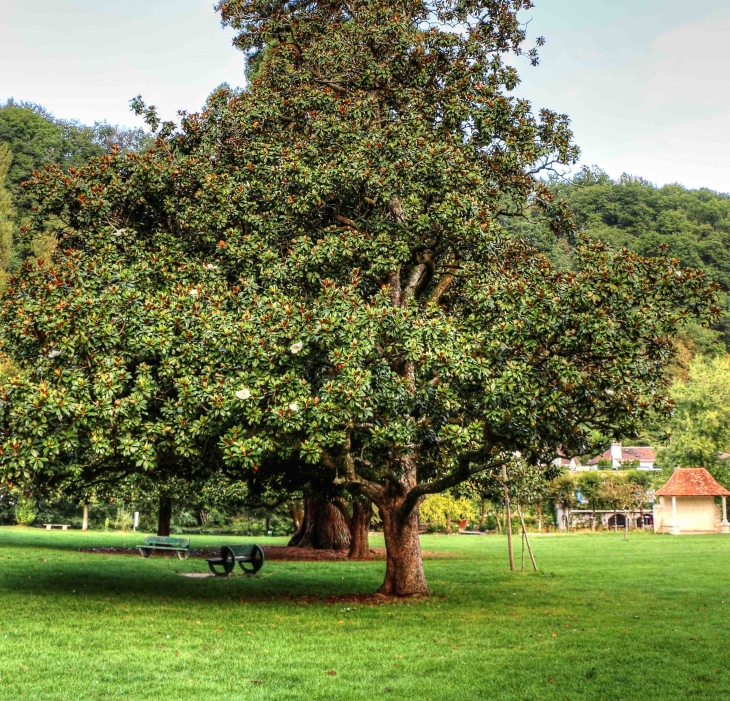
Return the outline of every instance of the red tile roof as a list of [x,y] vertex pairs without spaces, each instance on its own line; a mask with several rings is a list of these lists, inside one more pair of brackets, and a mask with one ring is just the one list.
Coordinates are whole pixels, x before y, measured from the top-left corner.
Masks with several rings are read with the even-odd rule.
[[[622,447],[622,456],[620,459],[621,462],[630,462],[635,460],[644,461],[656,461],[656,450],[651,447]],[[596,465],[601,459],[612,460],[610,448],[601,455],[593,458],[587,463],[590,465]]]
[[730,496],[730,491],[721,486],[710,474],[705,468],[683,468],[674,471],[667,483],[660,489],[655,492],[656,496]]

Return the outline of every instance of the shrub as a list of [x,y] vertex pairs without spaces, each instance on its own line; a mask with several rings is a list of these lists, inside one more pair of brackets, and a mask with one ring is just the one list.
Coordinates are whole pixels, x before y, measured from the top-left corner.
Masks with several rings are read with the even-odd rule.
[[35,503],[32,499],[22,498],[17,502],[15,509],[15,519],[18,524],[24,526],[30,526],[35,521],[38,514]]

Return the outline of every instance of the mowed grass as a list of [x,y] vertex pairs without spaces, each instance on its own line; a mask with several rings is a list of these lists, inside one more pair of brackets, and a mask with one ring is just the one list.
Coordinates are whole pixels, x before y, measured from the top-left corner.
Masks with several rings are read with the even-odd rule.
[[[79,547],[132,546],[142,541],[140,534],[47,532],[36,529],[0,528],[0,699],[58,699],[546,699],[721,698],[730,695],[728,624],[730,536],[677,537],[634,534],[624,543],[620,533],[533,537],[541,572],[509,573],[504,537],[424,536],[421,543],[425,551],[448,551],[453,557],[427,559],[424,567],[434,596],[424,600],[374,604],[335,598],[374,592],[382,580],[384,562],[268,562],[257,577],[190,579],[177,573],[206,571],[205,561],[81,553]],[[221,545],[221,539],[193,537],[193,548]]]

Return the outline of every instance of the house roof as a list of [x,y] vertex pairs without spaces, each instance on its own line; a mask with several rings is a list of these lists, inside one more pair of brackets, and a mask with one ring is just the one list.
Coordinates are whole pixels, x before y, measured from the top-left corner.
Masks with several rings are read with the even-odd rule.
[[[571,458],[560,455],[559,457],[555,459],[554,463],[558,466],[569,467],[571,463]],[[572,458],[576,466],[582,466],[578,458]]]
[[[643,447],[622,447],[622,451],[621,462],[638,460],[639,461],[650,461],[652,462],[656,460],[656,450],[651,447]],[[602,454],[591,459],[588,463],[590,465],[598,464],[600,459],[612,460],[611,449],[609,449]]]
[[705,468],[683,468],[675,470],[665,485],[654,493],[658,496],[730,496],[730,491],[721,486],[710,474]]
[[570,466],[571,460],[575,462],[576,466],[581,466],[580,460],[577,457],[569,455],[561,449],[558,449],[557,458],[552,462],[556,465],[561,466]]

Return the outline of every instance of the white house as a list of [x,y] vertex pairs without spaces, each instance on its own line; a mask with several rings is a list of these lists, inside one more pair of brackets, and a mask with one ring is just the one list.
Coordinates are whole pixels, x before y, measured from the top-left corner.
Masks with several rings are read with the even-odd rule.
[[575,457],[571,457],[569,458],[561,454],[560,454],[550,463],[555,466],[567,468],[571,471],[579,471],[589,469],[582,466],[579,460]]
[[602,454],[591,459],[588,463],[588,469],[598,469],[600,460],[610,461],[610,467],[617,470],[630,468],[632,463],[636,464],[636,469],[647,471],[657,471],[660,469],[655,467],[656,457],[656,450],[651,447],[640,446],[636,447],[625,447],[620,443],[613,443],[610,448]]

